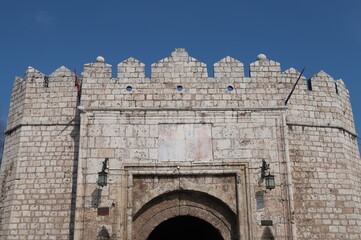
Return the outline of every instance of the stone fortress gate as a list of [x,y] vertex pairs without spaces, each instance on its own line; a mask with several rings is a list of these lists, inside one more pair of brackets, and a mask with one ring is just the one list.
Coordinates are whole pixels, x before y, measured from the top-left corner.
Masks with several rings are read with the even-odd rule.
[[[361,175],[360,158],[348,90],[342,80],[335,80],[322,70],[308,80],[302,75],[287,105],[284,102],[301,73],[292,68],[281,72],[279,63],[268,59],[262,53],[250,67],[250,77],[245,77],[243,63],[228,56],[214,64],[214,77],[209,77],[205,64],[189,56],[185,49],[175,49],[170,56],[151,65],[151,78],[145,78],[145,65],[132,57],[118,64],[117,78],[112,78],[112,66],[99,56],[95,63],[85,64],[84,70],[78,79],[81,83],[81,103],[78,99],[74,73],[62,66],[48,76],[29,66],[24,78],[15,78],[6,133],[7,137],[0,178],[1,186],[0,211],[0,240],[30,239],[74,239],[78,240],[99,239],[126,240],[198,239],[233,240],[290,239],[294,240],[323,239],[361,239]],[[273,190],[272,177],[276,183]]]

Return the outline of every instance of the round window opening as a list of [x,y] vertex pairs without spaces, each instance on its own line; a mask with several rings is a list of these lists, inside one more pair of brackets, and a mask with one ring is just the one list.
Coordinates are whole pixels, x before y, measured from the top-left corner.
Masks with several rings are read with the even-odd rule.
[[183,89],[183,87],[181,86],[177,86],[177,90],[180,91],[184,90]]
[[228,91],[233,91],[234,90],[233,86],[229,86],[227,87]]
[[126,89],[126,91],[130,92],[131,90],[132,92],[132,87],[131,86],[127,86]]

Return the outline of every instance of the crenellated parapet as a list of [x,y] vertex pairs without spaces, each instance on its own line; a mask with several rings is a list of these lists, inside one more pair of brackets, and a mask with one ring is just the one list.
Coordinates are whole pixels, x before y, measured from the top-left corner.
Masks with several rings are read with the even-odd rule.
[[[170,56],[151,65],[151,78],[145,77],[145,64],[134,58],[129,58],[117,64],[117,78],[112,78],[112,65],[106,63],[104,57],[98,57],[94,63],[85,64],[80,78],[82,82],[82,91],[81,104],[86,108],[122,108],[126,107],[155,108],[243,108],[261,107],[266,108],[283,107],[286,99],[299,76],[300,80],[291,97],[287,106],[290,112],[288,121],[299,124],[323,124],[342,126],[350,132],[354,133],[354,126],[348,91],[342,80],[335,80],[325,72],[321,71],[308,80],[298,70],[291,68],[281,73],[280,63],[270,60],[263,54],[259,54],[256,61],[250,64],[250,77],[245,76],[243,63],[229,56],[225,57],[214,64],[214,77],[208,76],[206,64],[188,55],[185,49],[180,48],[174,50]],[[75,75],[65,67],[61,67],[48,76],[29,66],[24,78],[17,78],[14,84],[13,94],[9,117],[9,128],[21,123],[40,122],[50,122],[55,121],[53,116],[59,116],[56,121],[62,122],[71,121],[75,114],[75,109],[77,102],[77,91],[74,83]]]
[[355,135],[354,121],[348,91],[342,80],[335,80],[323,70],[307,80],[303,77],[302,77],[289,103],[289,108],[291,112],[287,117],[288,121],[295,124],[302,125],[327,126],[338,128],[342,128],[351,134]]
[[8,120],[7,131],[11,131],[20,126],[24,125],[39,124],[44,123],[48,124],[52,123],[59,124],[68,123],[75,120],[77,93],[75,85],[75,74],[68,69],[62,66],[49,75],[47,75],[31,67],[28,68],[25,74],[24,78],[18,78],[15,80]]

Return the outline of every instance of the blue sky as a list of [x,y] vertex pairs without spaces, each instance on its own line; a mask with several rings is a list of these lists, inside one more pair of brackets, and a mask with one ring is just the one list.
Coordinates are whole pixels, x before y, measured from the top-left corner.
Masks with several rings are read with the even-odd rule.
[[242,61],[247,69],[249,64],[255,60],[257,54],[264,53],[271,59],[280,62],[283,70],[293,67],[300,71],[305,67],[305,76],[310,77],[322,69],[337,79],[342,78],[350,91],[354,114],[356,119],[357,133],[361,131],[361,0],[307,0],[301,1],[259,0],[255,1],[229,0],[157,0],[119,1],[111,0],[106,1],[80,0],[67,1],[35,0],[13,0],[0,2],[0,117],[6,121],[13,80],[15,76],[23,76],[29,64],[48,75],[62,65],[81,72],[84,63],[93,62],[97,55],[105,56],[106,62],[115,66],[128,57],[133,57],[145,63],[149,74],[150,64],[168,56],[173,49],[179,47],[186,48],[190,55],[207,64],[210,72],[213,63],[228,55]]

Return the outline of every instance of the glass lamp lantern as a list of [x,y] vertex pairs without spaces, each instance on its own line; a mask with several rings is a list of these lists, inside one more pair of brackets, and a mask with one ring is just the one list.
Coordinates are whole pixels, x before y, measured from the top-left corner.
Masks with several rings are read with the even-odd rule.
[[267,189],[271,190],[275,188],[275,179],[274,175],[268,174],[270,175],[268,175],[264,177],[266,186],[266,190]]
[[98,172],[98,185],[102,187],[107,186],[107,175],[108,173],[104,171],[100,171],[102,172]]
[[105,171],[108,169],[109,169],[108,162],[109,162],[109,158],[105,158],[105,161],[101,164],[103,164],[102,167],[102,171],[100,172],[98,172],[98,180],[97,184],[102,187],[107,186],[107,174],[109,174]]

